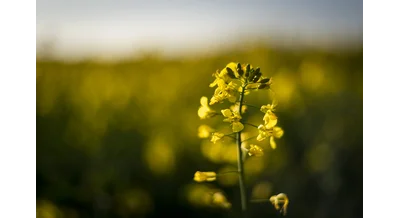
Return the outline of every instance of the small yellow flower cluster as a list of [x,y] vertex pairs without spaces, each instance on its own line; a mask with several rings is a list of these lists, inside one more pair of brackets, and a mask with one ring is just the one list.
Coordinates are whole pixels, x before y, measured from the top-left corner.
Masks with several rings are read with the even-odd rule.
[[212,142],[215,144],[218,140],[222,139],[225,135],[224,134],[219,132],[214,132],[216,133],[212,133],[211,143]]
[[244,129],[244,126],[240,121],[242,118],[238,111],[232,111],[229,109],[228,109],[221,110],[221,112],[224,117],[227,117],[222,121],[226,122],[230,122],[232,127],[233,132],[239,132]]
[[[224,80],[217,77],[216,81],[217,80],[218,80],[216,83],[218,87],[215,90],[214,95],[211,99],[210,101],[210,105],[212,105],[216,103],[223,102],[223,100],[227,99],[231,102],[234,103],[236,100],[236,93],[237,85],[232,81],[227,84],[226,84]],[[211,87],[215,86],[213,82],[210,86]]]
[[280,138],[283,136],[284,132],[281,128],[276,126],[278,119],[274,112],[275,110],[276,105],[277,105],[275,101],[272,102],[274,103],[270,104],[261,106],[261,111],[265,114],[263,118],[264,122],[265,123],[258,126],[259,134],[257,137],[257,141],[262,141],[269,137],[271,149],[275,149],[276,147],[275,138]]
[[249,149],[248,152],[249,156],[257,156],[255,157],[263,156],[264,154],[263,149],[257,145],[255,145],[251,144]]
[[[213,74],[215,80],[208,86],[213,87],[218,86],[215,90],[214,94],[210,101],[210,105],[217,103],[222,103],[226,99],[233,103],[237,100],[237,93],[244,91],[247,95],[251,89],[268,89],[272,82],[270,78],[263,78],[259,68],[254,69],[250,64],[243,66],[239,63],[230,62],[224,69]],[[241,82],[242,84],[246,84],[248,90],[243,90],[243,86],[238,86],[237,82]]]
[[288,203],[289,205],[289,200],[286,194],[282,193],[281,193],[277,195],[275,195],[270,197],[270,201],[274,206],[277,209],[275,210],[280,210],[280,212],[284,215],[286,215],[287,211]]

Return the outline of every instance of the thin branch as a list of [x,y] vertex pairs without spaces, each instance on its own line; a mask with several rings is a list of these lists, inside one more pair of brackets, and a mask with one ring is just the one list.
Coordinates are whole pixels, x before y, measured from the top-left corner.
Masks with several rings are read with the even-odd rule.
[[[242,153],[241,142],[241,131],[237,133],[236,143],[237,145],[237,161],[239,176],[239,183],[241,202],[241,206],[243,218],[247,218],[247,196],[245,183],[244,178],[244,165],[242,157],[243,151]],[[240,93],[239,104],[239,115],[242,115],[242,108],[244,97],[244,92],[247,84],[245,83],[242,87],[242,92]]]
[[258,134],[257,136],[254,136],[246,139],[242,141],[242,143],[253,139],[256,138],[257,138]]
[[246,106],[254,108],[259,110],[261,107],[258,107],[253,105],[247,104],[243,104]]
[[250,123],[242,123],[253,127],[254,127],[258,129],[258,126],[255,125]]

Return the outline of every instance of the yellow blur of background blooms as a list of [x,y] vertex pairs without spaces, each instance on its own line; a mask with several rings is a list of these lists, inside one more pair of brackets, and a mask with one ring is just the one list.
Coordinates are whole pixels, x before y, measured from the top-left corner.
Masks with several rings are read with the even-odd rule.
[[[208,184],[198,184],[192,181],[193,173],[198,170],[203,171],[228,172],[236,169],[236,145],[221,141],[214,144],[197,136],[199,126],[205,124],[212,127],[221,126],[221,117],[201,121],[197,115],[201,96],[211,97],[214,91],[207,86],[213,81],[212,73],[231,62],[249,63],[260,68],[264,76],[273,78],[272,89],[279,103],[276,112],[285,131],[285,137],[279,139],[275,150],[265,145],[264,156],[251,158],[245,162],[246,179],[251,196],[255,198],[268,198],[274,193],[286,192],[292,201],[287,213],[302,217],[318,217],[321,211],[337,209],[348,211],[349,218],[362,192],[357,181],[362,181],[362,140],[362,48],[352,51],[306,50],[294,51],[279,49],[260,43],[251,45],[227,48],[206,56],[194,55],[173,59],[149,53],[136,58],[109,62],[86,60],[75,62],[65,62],[42,58],[37,61],[37,217],[49,218],[68,217],[157,217],[163,214],[189,217],[214,216],[236,216],[239,210],[240,200],[235,174],[227,174]],[[223,193],[232,205],[232,209],[210,207],[210,197],[206,194],[215,191]],[[266,216],[276,213],[273,206],[268,203],[251,205],[251,213]],[[261,90],[255,97],[249,97],[248,102],[258,106],[271,103],[270,92]],[[262,114],[254,113],[248,122],[262,120]]]

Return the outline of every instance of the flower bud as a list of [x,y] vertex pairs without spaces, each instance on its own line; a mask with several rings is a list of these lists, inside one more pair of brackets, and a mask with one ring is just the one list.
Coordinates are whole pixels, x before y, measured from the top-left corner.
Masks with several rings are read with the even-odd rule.
[[238,63],[237,66],[237,71],[240,76],[241,76],[245,73],[244,72],[240,63]]
[[261,83],[268,83],[270,80],[270,78],[264,78],[266,79],[262,79],[258,82]]
[[217,176],[215,172],[203,172],[197,171],[194,175],[194,181],[199,182],[209,182],[214,181],[216,180],[216,176]]
[[260,84],[258,87],[258,89],[268,89],[270,86],[264,83],[265,84]]
[[249,77],[251,69],[251,68],[250,64],[248,64],[246,65],[246,69],[245,76],[246,78]]
[[[257,82],[261,77],[262,74],[259,70],[255,72],[255,75],[252,81],[253,82]],[[259,69],[258,67],[257,69]]]

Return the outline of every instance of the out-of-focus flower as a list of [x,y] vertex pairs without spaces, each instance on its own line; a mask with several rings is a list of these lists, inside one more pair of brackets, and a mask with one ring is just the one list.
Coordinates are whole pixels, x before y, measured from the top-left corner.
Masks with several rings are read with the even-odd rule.
[[215,143],[214,144],[219,140],[224,137],[224,134],[219,132],[214,132],[213,134],[212,132],[211,142]]
[[204,96],[200,99],[201,106],[198,110],[198,115],[200,118],[201,119],[205,119],[210,118],[216,115],[217,113],[217,112],[211,109],[208,104],[208,98]]
[[263,149],[257,145],[255,145],[251,144],[249,149],[248,152],[249,156],[263,156],[264,154]]
[[231,203],[229,202],[228,201],[222,192],[216,192],[213,194],[212,203],[215,204],[217,206],[228,209],[231,208]]
[[210,133],[214,132],[214,128],[213,130],[210,126],[206,125],[200,125],[198,129],[198,137],[201,138],[207,138],[212,134]]
[[[239,104],[235,104],[231,106],[230,109],[232,112],[239,112]],[[242,114],[246,112],[247,112],[248,108],[248,106],[246,105],[242,105],[242,111],[241,109]]]
[[270,201],[278,211],[279,209],[280,211],[283,215],[286,215],[287,211],[288,203],[289,205],[289,200],[286,194],[282,193],[275,195],[270,197]]

